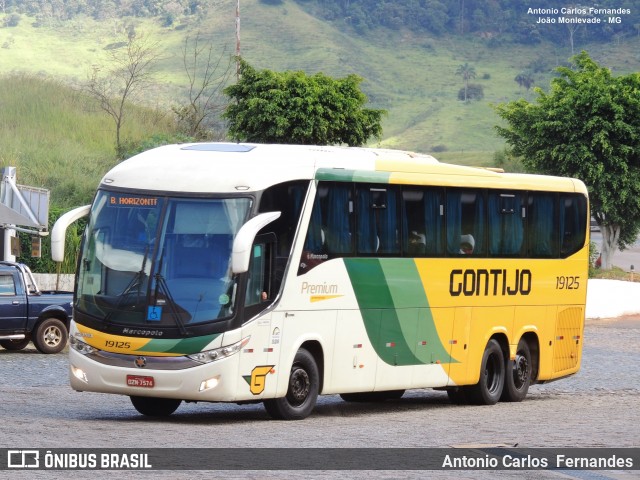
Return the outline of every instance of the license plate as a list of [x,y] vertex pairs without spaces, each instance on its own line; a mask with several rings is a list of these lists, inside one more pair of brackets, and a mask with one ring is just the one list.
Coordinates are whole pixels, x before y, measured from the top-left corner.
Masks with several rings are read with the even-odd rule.
[[154,378],[150,376],[127,375],[126,379],[127,383],[127,386],[149,388],[153,388],[155,384],[154,382]]

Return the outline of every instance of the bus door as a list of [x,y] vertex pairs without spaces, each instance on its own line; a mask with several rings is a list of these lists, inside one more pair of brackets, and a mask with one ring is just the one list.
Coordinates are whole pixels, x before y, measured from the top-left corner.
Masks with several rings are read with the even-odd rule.
[[272,324],[273,313],[266,310],[273,302],[275,294],[273,283],[274,270],[273,265],[276,239],[274,234],[257,235],[252,248],[243,301],[243,315],[247,322],[242,328],[242,338],[251,337],[249,343],[241,350],[240,363],[240,374],[246,383],[247,390],[238,392],[242,398],[260,398],[273,396],[277,385],[272,376],[276,370],[276,357],[279,351],[280,337],[280,329]]

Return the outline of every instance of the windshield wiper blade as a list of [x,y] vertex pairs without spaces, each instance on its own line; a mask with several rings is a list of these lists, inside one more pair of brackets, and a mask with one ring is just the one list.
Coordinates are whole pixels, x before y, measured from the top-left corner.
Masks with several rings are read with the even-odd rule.
[[[169,307],[176,324],[183,335],[186,336],[188,335],[185,325],[179,313],[176,309],[176,304],[172,296],[168,286],[165,279],[160,272],[155,274],[156,284],[156,288],[160,288],[163,292],[169,303]],[[156,298],[157,300],[157,293]]]
[[124,303],[126,296],[136,287],[138,287],[137,294],[136,303],[138,303],[140,298],[141,292],[140,288],[144,282],[143,280],[146,275],[145,270],[150,245],[146,245],[145,251],[142,263],[141,269],[134,275],[129,283],[119,296],[118,300],[114,308],[107,313],[103,321],[105,325],[109,325],[111,323],[111,319],[115,312],[120,310]]

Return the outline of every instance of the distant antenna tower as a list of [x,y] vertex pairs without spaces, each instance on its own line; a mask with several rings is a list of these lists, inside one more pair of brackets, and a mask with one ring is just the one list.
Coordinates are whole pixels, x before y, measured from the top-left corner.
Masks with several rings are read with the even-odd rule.
[[237,0],[236,9],[235,31],[236,37],[236,73],[237,81],[239,80],[240,70],[240,0]]

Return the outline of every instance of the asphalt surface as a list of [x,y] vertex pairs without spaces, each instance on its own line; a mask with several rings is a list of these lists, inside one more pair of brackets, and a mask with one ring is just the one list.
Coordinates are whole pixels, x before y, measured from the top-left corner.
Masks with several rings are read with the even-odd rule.
[[[313,414],[304,421],[285,422],[271,421],[261,405],[209,404],[183,404],[170,418],[159,420],[141,416],[132,407],[127,397],[72,391],[68,385],[66,353],[42,356],[31,347],[21,352],[0,351],[0,402],[5,420],[0,438],[0,448],[216,448],[274,447],[292,449],[303,447],[327,448],[442,447],[470,448],[585,447],[639,447],[640,440],[640,315],[606,320],[586,320],[582,369],[576,376],[532,388],[522,403],[500,403],[488,407],[451,405],[443,391],[423,390],[408,391],[402,399],[380,403],[345,403],[336,395],[322,396]],[[260,471],[251,469],[251,458],[247,458],[243,470],[223,471],[155,471],[151,472],[65,471],[11,471],[10,479],[53,478],[125,478],[342,479],[415,479],[432,478],[455,479],[566,479],[599,480],[640,478],[639,471],[410,471],[334,471],[329,463],[326,470],[300,471]]]

